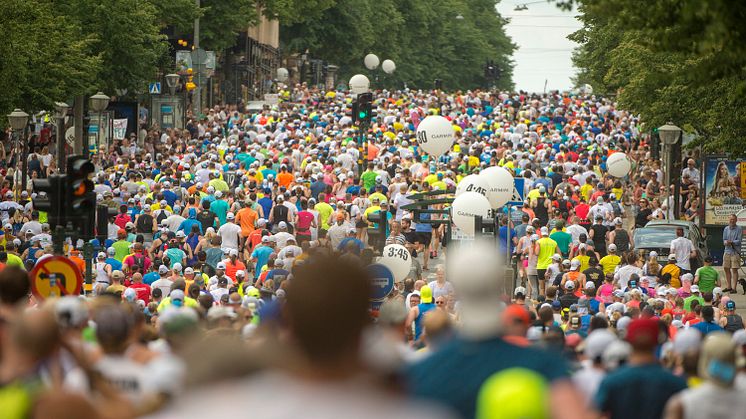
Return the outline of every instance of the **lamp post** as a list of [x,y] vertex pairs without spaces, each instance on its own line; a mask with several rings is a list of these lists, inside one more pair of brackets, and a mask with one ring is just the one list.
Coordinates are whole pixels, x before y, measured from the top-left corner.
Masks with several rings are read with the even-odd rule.
[[65,166],[65,118],[70,107],[66,102],[55,102],[55,109],[56,111],[55,116],[57,120],[57,165],[58,173],[63,173]]
[[[680,173],[681,160],[680,156],[681,150],[681,145],[680,141],[682,132],[681,128],[676,126],[671,122],[668,123],[658,128],[659,136],[663,145],[663,156],[666,170],[665,173],[665,182],[666,188],[670,188],[672,177],[672,173]],[[680,212],[680,180],[674,181],[673,204],[673,216],[678,219]],[[666,190],[670,195],[670,189]]]
[[[98,122],[96,139],[97,145],[97,149],[100,144],[101,120],[101,114],[108,106],[110,99],[110,97],[99,91],[99,92],[89,98],[89,107],[93,110],[98,113]],[[84,155],[89,156],[89,143]]]
[[[16,151],[18,148],[17,140],[19,141],[20,134],[26,127],[28,123],[29,115],[20,109],[16,108],[8,116],[9,123],[15,136],[15,142],[14,140]],[[21,173],[22,191],[26,190],[27,182],[27,142],[22,140],[22,154],[21,152],[22,164]]]
[[[178,127],[176,121],[175,114],[175,110],[178,104],[178,101],[175,95],[176,88],[180,80],[180,76],[178,74],[170,73],[165,76],[166,84],[169,89],[171,100],[173,104],[174,114],[173,122],[175,127]],[[180,121],[183,121],[183,118],[180,118]],[[162,114],[160,118],[163,118]]]

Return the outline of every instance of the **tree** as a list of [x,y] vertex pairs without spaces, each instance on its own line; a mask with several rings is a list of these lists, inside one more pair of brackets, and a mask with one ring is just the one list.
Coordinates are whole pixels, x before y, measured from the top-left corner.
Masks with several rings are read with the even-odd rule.
[[[0,45],[0,73],[0,112],[5,115],[17,107],[30,112],[53,108],[54,102],[65,100],[89,90],[102,66],[101,56],[90,54],[91,47],[95,41],[94,37],[82,33],[79,23],[65,15],[59,15],[52,0],[5,0],[0,3],[0,37],[3,41]],[[6,118],[2,118],[2,126],[7,123]]]
[[570,36],[581,45],[574,55],[574,63],[580,70],[576,80],[579,84],[590,83],[596,90],[608,93],[617,92],[619,106],[641,115],[649,130],[670,121],[682,127],[697,131],[701,136],[693,145],[702,145],[707,152],[726,152],[738,156],[746,156],[746,113],[742,111],[746,103],[746,35],[741,28],[743,19],[746,15],[746,4],[721,0],[704,2],[693,0],[624,1],[620,0],[582,0],[568,2],[579,6],[584,27]]
[[505,88],[512,87],[512,64],[510,57],[515,47],[504,32],[505,20],[496,12],[494,0],[380,0],[373,3],[365,0],[338,0],[332,7],[299,23],[285,24],[281,27],[281,41],[286,52],[303,52],[308,50],[310,55],[340,66],[340,77],[344,79],[356,73],[368,74],[362,63],[363,56],[372,52],[382,59],[393,59],[398,67],[393,75],[385,75],[379,70],[369,76],[383,78],[378,86],[401,86],[405,83],[411,88],[432,88],[434,79],[442,79],[447,88],[476,88],[487,84],[484,75],[484,63],[490,59],[495,61],[503,72],[497,86]]
[[165,36],[161,34],[162,24],[159,20],[159,12],[150,0],[57,0],[59,13],[79,23],[84,35],[93,39],[88,50],[88,55],[101,57],[102,63],[95,81],[90,87],[89,93],[96,90],[112,93],[117,89],[126,89],[132,92],[142,91],[155,76],[158,64],[169,50]]

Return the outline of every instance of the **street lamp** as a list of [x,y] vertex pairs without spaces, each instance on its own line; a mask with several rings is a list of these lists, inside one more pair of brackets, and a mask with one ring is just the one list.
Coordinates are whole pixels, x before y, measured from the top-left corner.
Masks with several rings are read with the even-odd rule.
[[20,109],[17,108],[7,116],[11,127],[15,131],[19,131],[24,129],[28,123],[29,115]]
[[63,173],[65,165],[65,118],[70,107],[66,102],[55,102],[55,116],[57,120],[57,165],[58,173]]
[[369,70],[375,70],[378,66],[380,62],[379,57],[372,53],[367,55],[364,58],[364,63],[365,67]]
[[668,122],[668,123],[658,128],[659,135],[662,142],[667,145],[672,145],[677,142],[682,131],[682,129],[676,126],[671,122]]
[[[96,141],[97,143],[97,149],[100,144],[101,120],[101,115],[103,111],[107,108],[110,100],[110,97],[99,91],[99,92],[89,98],[89,107],[95,111],[98,115],[98,121]],[[89,156],[89,150],[85,150],[85,154],[83,155]]]
[[[15,135],[15,149],[18,150],[18,143],[20,134],[27,126],[29,115],[20,109],[16,108],[8,116],[9,123]],[[27,142],[23,140],[22,164],[21,173],[22,191],[26,191],[27,181]]]
[[[668,123],[658,128],[659,137],[663,145],[663,156],[665,164],[665,182],[666,188],[670,188],[673,173],[680,173],[681,160],[680,155],[681,152],[680,141],[682,129],[676,126],[671,122]],[[673,182],[674,186],[673,199],[673,208],[669,208],[669,210],[673,209],[673,216],[678,219],[680,211],[679,205],[680,197],[680,180]],[[667,189],[668,194],[671,194],[670,189]]]
[[386,61],[385,59],[381,65],[382,70],[387,74],[391,74],[395,71],[396,67],[394,61],[387,59]]
[[175,96],[175,90],[177,86],[180,79],[180,75],[171,73],[172,74],[169,74],[165,75],[166,83],[170,91],[171,96]]

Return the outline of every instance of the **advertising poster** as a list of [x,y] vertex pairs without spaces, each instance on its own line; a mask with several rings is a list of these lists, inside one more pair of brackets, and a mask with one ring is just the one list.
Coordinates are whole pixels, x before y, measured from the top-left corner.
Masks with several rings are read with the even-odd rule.
[[705,200],[705,225],[726,225],[730,215],[738,213],[743,208],[743,204],[746,200],[746,188],[744,188],[744,178],[746,174],[746,163],[725,158],[710,157],[705,160],[704,186]]
[[125,119],[113,119],[113,132],[115,140],[122,140],[125,138],[127,130],[127,125],[128,121],[125,117]]

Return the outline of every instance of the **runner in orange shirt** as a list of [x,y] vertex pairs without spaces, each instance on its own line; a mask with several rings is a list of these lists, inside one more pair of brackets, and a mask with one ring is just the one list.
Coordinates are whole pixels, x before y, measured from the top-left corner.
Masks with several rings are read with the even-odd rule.
[[237,212],[235,221],[238,223],[241,228],[241,233],[244,238],[248,238],[255,229],[255,225],[258,218],[258,213],[251,208],[252,202],[248,200],[241,209]]
[[294,175],[291,173],[289,173],[287,166],[283,164],[281,167],[280,172],[277,176],[277,180],[280,186],[287,188],[289,188],[291,184],[294,180]]

